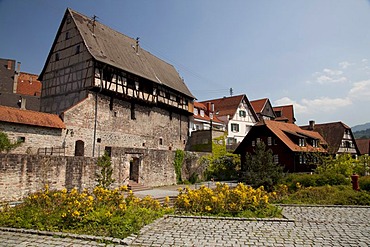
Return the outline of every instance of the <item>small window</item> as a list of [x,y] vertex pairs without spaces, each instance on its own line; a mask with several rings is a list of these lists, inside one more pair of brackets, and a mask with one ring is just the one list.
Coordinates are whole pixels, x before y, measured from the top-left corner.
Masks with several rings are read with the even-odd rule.
[[231,124],[231,131],[235,132],[239,132],[239,124]]
[[136,119],[135,112],[135,105],[132,101],[131,106],[131,120],[135,120]]
[[75,54],[79,54],[80,52],[80,45],[77,45],[76,47]]
[[276,164],[280,163],[279,162],[279,158],[277,154],[273,155],[273,162]]
[[159,138],[159,145],[163,145],[163,138]]
[[107,153],[109,157],[112,157],[112,147],[108,146],[105,147],[105,152]]
[[305,139],[304,138],[300,138],[299,141],[299,146],[302,147],[306,146],[305,141]]
[[252,144],[253,148],[256,144],[256,143],[253,139]]
[[60,60],[59,53],[56,53],[55,56],[55,60],[58,61]]
[[257,138],[256,141],[257,145],[258,144],[261,142],[261,138]]
[[196,108],[194,108],[194,115],[198,115],[198,109]]
[[246,117],[246,112],[244,110],[240,110],[239,112],[239,116],[242,117]]
[[26,138],[22,136],[23,137],[18,137],[17,140],[18,143],[24,143]]
[[203,118],[204,116],[204,110],[200,110],[200,114]]
[[65,38],[67,41],[70,37],[69,32],[66,32],[65,37]]
[[272,137],[268,137],[267,140],[268,146],[271,146],[272,144]]

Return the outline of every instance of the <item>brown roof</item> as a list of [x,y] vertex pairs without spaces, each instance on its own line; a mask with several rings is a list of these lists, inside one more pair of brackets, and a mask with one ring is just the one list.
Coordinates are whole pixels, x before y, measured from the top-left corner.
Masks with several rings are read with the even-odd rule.
[[18,77],[17,90],[17,92],[18,94],[35,96],[40,96],[41,94],[41,89],[42,85],[40,81],[37,80],[38,76],[37,75],[21,72],[20,73]]
[[356,143],[361,155],[365,155],[366,154],[370,155],[370,139],[355,139]]
[[[328,149],[329,153],[333,154],[337,153],[342,142],[343,137],[346,129],[351,130],[351,128],[345,124],[341,122],[331,122],[333,123],[315,124],[314,123],[314,128],[313,130],[321,134],[327,142],[328,144]],[[309,130],[311,126],[301,126],[302,129],[306,129]],[[352,133],[351,131],[351,135],[354,140]]]
[[64,122],[60,119],[58,115],[39,112],[27,110],[25,110],[9,107],[4,106],[0,106],[0,121],[12,123],[23,124],[37,126],[55,128],[62,129],[66,128]]
[[299,137],[308,137],[314,139],[319,140],[321,145],[326,145],[327,143],[325,140],[318,132],[301,129],[300,127],[294,124],[290,123],[286,123],[270,120],[266,120],[256,125],[264,125],[268,128],[282,141],[293,151],[298,152],[310,152],[315,151],[324,152],[326,151],[322,147],[318,148],[313,147],[308,144],[304,147],[299,146],[299,145],[291,140],[288,135],[293,135]]
[[268,101],[268,99],[266,98],[257,100],[250,101],[250,102],[253,108],[256,113],[261,113],[263,110]]
[[[166,86],[183,94],[191,98],[195,98],[189,90],[173,66],[151,54],[140,47],[137,53],[135,48],[136,40],[116,31],[105,25],[97,21],[94,21],[94,30],[92,27],[92,19],[73,10],[68,8],[64,17],[64,21],[68,15],[71,15],[82,38],[89,52],[93,57],[96,60],[147,79],[159,84]],[[40,76],[41,81],[46,65]],[[48,56],[51,57],[51,51]]]
[[258,118],[255,112],[246,95],[244,94],[242,95],[232,96],[230,97],[226,97],[215,99],[208,100],[200,102],[205,104],[209,102],[214,104],[214,109],[218,116],[225,116],[229,115],[230,117],[234,116],[239,106],[239,105],[244,98],[250,110],[254,116],[257,122]]
[[277,121],[281,121],[291,123],[295,123],[296,120],[294,116],[294,110],[293,105],[282,105],[284,106],[279,106],[273,107],[274,112],[281,112],[281,116],[274,119]]

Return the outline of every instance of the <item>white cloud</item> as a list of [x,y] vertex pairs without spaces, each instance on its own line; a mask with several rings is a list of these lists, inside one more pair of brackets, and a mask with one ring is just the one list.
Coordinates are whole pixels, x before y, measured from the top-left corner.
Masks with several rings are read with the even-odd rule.
[[315,81],[321,84],[336,83],[342,83],[348,81],[348,78],[344,76],[343,75],[343,71],[339,70],[334,70],[325,68],[322,72],[317,72],[313,73],[314,78],[315,76]]
[[347,69],[349,66],[353,65],[352,64],[346,61],[342,61],[344,62],[340,62],[339,65],[341,68],[342,69]]
[[352,88],[349,92],[349,97],[353,99],[370,101],[370,80],[364,80],[366,81],[362,81],[354,83]]
[[352,103],[351,99],[349,97],[343,98],[338,98],[320,97],[322,98],[312,99],[302,99],[302,104],[308,108],[309,112],[324,112],[337,111],[338,109],[339,108],[351,105]]

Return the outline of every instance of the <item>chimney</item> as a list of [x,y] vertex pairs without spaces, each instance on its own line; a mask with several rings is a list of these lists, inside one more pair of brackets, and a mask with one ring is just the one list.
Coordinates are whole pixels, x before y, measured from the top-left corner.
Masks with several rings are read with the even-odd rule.
[[310,120],[309,123],[309,130],[314,130],[315,128],[315,121],[314,120]]
[[12,69],[12,60],[8,60],[7,63],[7,69],[10,70]]
[[14,78],[13,89],[13,93],[17,93],[17,89],[18,79],[20,72],[20,67],[21,63],[19,61],[17,64],[17,68],[15,72]]
[[136,40],[135,50],[138,55],[139,49],[139,37],[137,37]]

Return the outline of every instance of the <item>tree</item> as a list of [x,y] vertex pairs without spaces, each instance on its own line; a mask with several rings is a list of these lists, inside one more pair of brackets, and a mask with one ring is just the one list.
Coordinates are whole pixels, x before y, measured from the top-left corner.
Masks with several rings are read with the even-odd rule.
[[282,166],[273,162],[273,154],[271,149],[266,150],[266,145],[262,142],[257,144],[253,154],[247,153],[246,156],[246,160],[244,174],[243,176],[245,180],[245,182],[256,188],[262,186],[267,190],[272,190],[274,185],[277,185],[284,175]]
[[100,168],[100,172],[98,173],[97,171],[96,175],[97,179],[95,180],[98,182],[98,186],[105,188],[109,188],[110,185],[116,181],[112,178],[113,170],[111,165],[111,161],[110,157],[106,151],[103,156],[99,157],[97,163],[98,168]]
[[17,147],[21,144],[21,142],[17,142],[13,143],[9,140],[8,135],[6,133],[0,132],[0,153],[4,151],[8,152],[13,149]]

